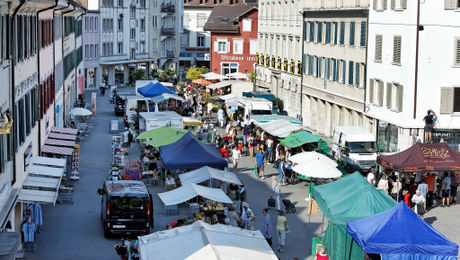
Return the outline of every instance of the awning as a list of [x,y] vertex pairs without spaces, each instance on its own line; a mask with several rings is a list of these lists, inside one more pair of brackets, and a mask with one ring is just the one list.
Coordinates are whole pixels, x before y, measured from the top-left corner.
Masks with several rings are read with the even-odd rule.
[[18,189],[13,189],[12,188],[8,197],[5,201],[2,208],[0,208],[0,228],[4,228],[5,227],[10,216],[16,204],[18,197]]
[[53,127],[52,126],[50,132],[62,134],[77,135],[78,131],[77,129],[69,128]]
[[75,135],[67,134],[63,134],[55,133],[51,132],[50,134],[49,132],[48,138],[54,139],[69,140],[74,141],[76,140],[76,136]]
[[162,193],[158,193],[159,198],[161,199],[165,206],[176,205],[187,201],[198,196],[200,196],[217,202],[230,203],[230,204],[234,202],[225,194],[223,190],[216,188],[210,188],[194,184],[187,184],[180,187],[170,191]]
[[38,189],[43,190],[58,191],[61,181],[62,180],[57,178],[53,178],[37,177],[27,176],[23,183],[23,188],[26,189]]
[[232,85],[232,83],[227,81],[224,81],[220,82],[206,86],[206,88],[213,90],[221,88],[227,87]]
[[196,170],[181,174],[179,176],[182,184],[195,183],[200,183],[207,180],[212,179],[216,179],[227,183],[231,183],[241,185],[241,182],[235,173],[227,171],[220,170],[206,166],[203,167]]
[[73,141],[69,141],[58,139],[46,139],[45,141],[45,145],[59,146],[62,147],[72,147],[72,148],[77,144]]
[[300,132],[295,134],[292,134],[283,139],[280,139],[280,144],[288,148],[289,149],[301,146],[308,143],[316,143],[321,139],[319,136],[306,131],[305,131]]
[[62,147],[47,145],[43,145],[41,149],[42,154],[43,153],[46,153],[58,155],[67,156],[71,156],[73,152],[74,149],[72,148]]
[[288,136],[293,132],[298,131],[302,129],[301,125],[295,124],[288,121],[287,120],[279,119],[280,120],[275,120],[265,123],[258,123],[258,126],[271,135],[276,137],[280,137],[283,138]]
[[19,194],[18,201],[25,203],[34,203],[47,204],[51,204],[55,205],[56,200],[58,195],[58,192],[52,191],[30,190],[26,189],[20,189]]
[[183,98],[176,95],[173,95],[169,93],[163,93],[163,94],[156,96],[152,98],[151,99],[152,102],[157,103],[162,102],[167,100],[172,99],[183,102],[186,101]]
[[47,167],[43,166],[35,165],[31,165],[29,168],[29,175],[41,176],[45,177],[54,178],[62,178],[64,174],[64,168]]
[[61,159],[45,157],[37,156],[39,157],[34,157],[33,162],[34,165],[50,166],[57,167],[65,168],[67,163],[66,164],[66,159]]

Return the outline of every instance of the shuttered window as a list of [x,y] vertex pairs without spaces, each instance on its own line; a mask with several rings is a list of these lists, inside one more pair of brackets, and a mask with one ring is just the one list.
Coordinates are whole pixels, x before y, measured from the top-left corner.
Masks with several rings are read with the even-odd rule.
[[391,0],[391,9],[395,10],[399,10],[406,9],[407,7],[407,1],[405,0]]
[[455,89],[451,87],[442,87],[441,90],[440,110],[440,114],[451,114],[454,110],[454,91]]
[[333,27],[334,33],[334,41],[333,39],[334,44],[337,44],[338,42],[338,23],[336,22],[333,23],[334,27],[333,25],[334,29]]
[[376,35],[375,40],[375,56],[374,58],[375,62],[382,62],[382,41],[383,39],[382,35]]
[[322,41],[322,27],[323,23],[321,22],[317,22],[317,37],[316,41],[317,43],[321,43]]
[[378,104],[379,106],[383,106],[384,100],[384,82],[379,80],[378,81]]
[[342,65],[342,79],[341,83],[345,84],[346,80],[346,62],[343,60],[341,61]]
[[331,42],[331,22],[326,22],[326,26],[325,39],[325,43],[328,44]]
[[314,29],[315,28],[314,24],[315,26],[314,22],[309,22],[309,40],[310,42],[314,42]]
[[454,98],[453,102],[454,107],[453,111],[456,112],[460,112],[460,88],[455,88],[454,91]]
[[355,22],[350,22],[350,30],[349,41],[349,45],[354,46],[355,42]]
[[400,65],[401,63],[401,36],[394,36],[393,45],[393,64],[397,64]]
[[374,81],[375,81],[374,79],[370,79],[369,84],[369,89],[368,87],[369,93],[369,101],[372,105],[374,102]]
[[343,45],[344,45],[345,33],[345,22],[341,22],[340,25],[340,44]]
[[373,9],[376,10],[386,10],[387,8],[387,0],[373,0]]
[[460,8],[460,1],[458,0],[444,0],[445,9],[448,10],[452,10]]
[[360,85],[360,64],[361,63],[357,62],[355,64],[355,80],[354,85],[357,87],[361,86]]
[[403,102],[403,86],[398,84],[396,86],[395,105],[395,110],[399,112],[402,112]]
[[454,47],[455,45],[454,52],[454,63],[456,66],[460,66],[460,38],[456,38],[455,40]]
[[393,84],[388,82],[387,84],[386,93],[386,106],[388,109],[392,109],[392,94]]
[[349,61],[349,66],[348,70],[349,68],[348,75],[348,83],[349,85],[353,85],[354,80],[353,76],[354,78],[354,63],[353,61]]
[[365,47],[366,45],[366,40],[367,26],[367,22],[361,22],[361,26],[360,39],[360,45],[361,47]]

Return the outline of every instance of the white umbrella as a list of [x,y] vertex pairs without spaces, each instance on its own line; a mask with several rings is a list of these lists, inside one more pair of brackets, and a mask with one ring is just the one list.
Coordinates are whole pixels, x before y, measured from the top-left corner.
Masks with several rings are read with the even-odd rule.
[[89,110],[84,108],[76,107],[78,108],[73,108],[70,112],[71,115],[76,116],[89,116],[93,115],[92,111]]
[[330,178],[337,178],[342,176],[342,172],[335,167],[327,163],[325,163],[320,160],[314,160],[312,161],[307,161],[293,167],[292,168],[293,171],[297,173],[306,177],[321,178],[329,179]]
[[239,79],[243,79],[247,80],[248,79],[247,75],[240,72],[233,72],[235,73],[231,73],[224,75],[227,76],[228,78]]
[[227,77],[213,72],[210,72],[202,75],[204,79],[209,80],[220,80],[227,79]]
[[294,165],[308,163],[310,162],[319,160],[323,163],[328,164],[334,167],[338,166],[337,162],[323,154],[317,152],[311,151],[313,152],[305,152],[294,155],[289,157],[288,160],[292,162]]

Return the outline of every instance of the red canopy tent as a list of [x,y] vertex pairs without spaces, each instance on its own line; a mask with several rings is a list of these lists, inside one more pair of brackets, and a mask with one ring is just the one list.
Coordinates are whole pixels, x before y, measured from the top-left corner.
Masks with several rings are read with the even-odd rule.
[[460,170],[460,154],[453,149],[446,143],[426,144],[417,143],[413,146],[399,153],[391,155],[377,157],[377,163],[398,172],[415,172],[438,171],[455,171]]
[[202,78],[198,79],[192,80],[192,84],[193,83],[206,86],[211,84],[213,83]]

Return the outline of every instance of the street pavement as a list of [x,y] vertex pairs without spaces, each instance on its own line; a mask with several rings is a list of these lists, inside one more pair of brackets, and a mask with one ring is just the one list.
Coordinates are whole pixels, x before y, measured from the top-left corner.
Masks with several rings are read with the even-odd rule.
[[[100,196],[95,192],[100,188],[107,177],[111,162],[111,136],[108,132],[110,120],[116,119],[113,112],[113,105],[109,103],[109,96],[101,97],[98,92],[97,101],[97,116],[93,119],[94,125],[94,131],[92,135],[81,142],[81,156],[80,181],[75,183],[74,204],[59,204],[43,207],[44,223],[41,231],[37,237],[37,253],[25,255],[27,259],[121,259],[116,255],[113,245],[119,238],[108,239],[104,237],[100,217]],[[303,183],[281,187],[281,199],[290,199],[296,206],[297,211],[286,215],[290,231],[287,235],[284,253],[280,253],[276,250],[278,246],[278,241],[276,237],[276,219],[278,215],[277,210],[270,210],[273,229],[273,250],[281,260],[290,260],[296,257],[300,259],[313,259],[311,252],[311,245],[312,237],[320,235],[326,229],[327,223],[321,213],[308,217],[307,212],[307,186]],[[247,200],[256,216],[255,225],[256,229],[262,229],[263,220],[262,209],[267,207],[267,200],[271,193],[271,175],[278,176],[277,170],[270,165],[266,165],[266,180],[260,180],[254,176],[254,159],[246,156],[240,160],[238,176],[245,184],[247,191]],[[446,208],[436,208],[430,211],[425,215],[425,219],[443,234],[456,243],[460,245],[460,222],[457,218],[460,214],[460,206]],[[164,186],[149,186],[154,199],[155,221],[154,231],[162,230],[172,221],[191,214],[187,208],[180,207],[177,216],[163,216],[163,206],[156,193],[165,191]],[[130,160],[139,160],[140,144],[132,144],[128,155]],[[85,102],[90,103],[90,92],[85,92]],[[123,88],[122,92],[135,91],[131,88]],[[233,169],[230,163],[229,168]]]

